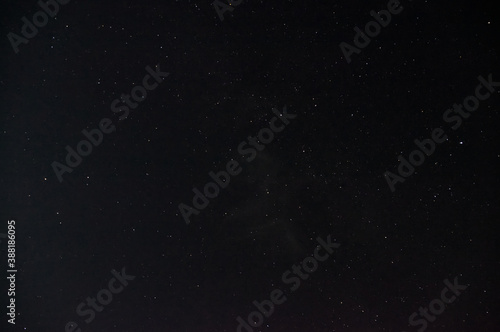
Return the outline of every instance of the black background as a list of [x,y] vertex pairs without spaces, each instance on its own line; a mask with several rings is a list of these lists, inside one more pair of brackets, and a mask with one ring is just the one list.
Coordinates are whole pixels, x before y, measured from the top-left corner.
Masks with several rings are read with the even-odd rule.
[[[498,258],[497,250],[499,138],[498,90],[454,132],[442,119],[443,112],[473,93],[480,75],[500,81],[498,46],[498,12],[493,2],[402,0],[403,11],[347,65],[338,44],[353,42],[355,25],[361,28],[371,19],[369,11],[385,9],[387,1],[247,1],[234,8],[221,23],[210,1],[119,1],[87,2],[74,0],[60,8],[58,14],[15,54],[6,36],[9,31],[20,34],[22,15],[30,18],[39,8],[35,1],[5,1],[2,8],[0,168],[0,232],[7,233],[7,220],[15,219],[18,274],[16,282],[16,326],[9,325],[4,310],[1,318],[8,331],[63,331],[67,321],[77,321],[83,331],[236,331],[236,316],[246,317],[254,308],[251,301],[268,299],[272,289],[284,287],[280,275],[313,252],[317,237],[330,235],[342,246],[287,298],[257,331],[418,331],[408,325],[408,316],[440,295],[444,278],[471,285],[430,324],[427,331],[498,331]],[[193,186],[200,188],[209,181],[208,172],[222,170],[228,160],[237,156],[237,144],[264,128],[274,115],[271,109],[284,107],[297,116],[253,162],[242,164],[243,171],[187,226],[178,212],[178,203],[191,204]],[[53,161],[64,162],[66,144],[74,147],[82,138],[81,129],[93,129],[105,117],[112,119],[117,132],[105,135],[102,143],[60,184],[50,166]],[[392,194],[382,174],[387,171],[396,172],[398,154],[407,157],[415,147],[413,140],[428,138],[435,127],[442,127],[449,138]],[[88,325],[74,312],[78,304],[108,285],[112,269],[122,270],[137,277]],[[112,101],[141,83],[147,65],[171,73],[123,122],[109,109]],[[7,263],[6,242],[2,241],[2,259]],[[8,287],[3,276],[2,295]]]

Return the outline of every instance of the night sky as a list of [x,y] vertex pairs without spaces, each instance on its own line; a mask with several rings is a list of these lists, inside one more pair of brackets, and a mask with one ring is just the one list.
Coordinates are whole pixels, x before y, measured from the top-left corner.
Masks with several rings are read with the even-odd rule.
[[[494,2],[405,0],[361,1],[288,1],[234,0],[231,8],[226,1],[67,1],[8,1],[4,1],[1,12],[2,32],[0,78],[0,267],[1,331],[58,331],[287,332],[500,331],[498,230],[499,208],[500,115],[499,14]],[[8,225],[15,220],[15,296],[8,295]],[[9,323],[8,304],[15,297],[15,324]]]

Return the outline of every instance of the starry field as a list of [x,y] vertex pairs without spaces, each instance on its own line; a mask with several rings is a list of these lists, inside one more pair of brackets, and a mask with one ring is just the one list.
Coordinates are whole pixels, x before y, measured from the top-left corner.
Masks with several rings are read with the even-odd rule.
[[373,332],[381,331],[500,332],[498,288],[500,258],[498,254],[500,124],[499,15],[495,2],[406,0],[356,1],[270,1],[248,0],[120,1],[88,2],[73,0],[5,1],[3,5],[0,80],[0,331],[69,332],[103,331],[242,332]]

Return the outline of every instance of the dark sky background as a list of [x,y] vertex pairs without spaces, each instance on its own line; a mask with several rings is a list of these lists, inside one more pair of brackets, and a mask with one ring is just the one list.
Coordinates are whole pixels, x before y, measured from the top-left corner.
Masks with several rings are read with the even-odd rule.
[[[16,220],[16,325],[7,324],[7,242],[1,238],[1,331],[64,331],[67,321],[76,321],[83,331],[236,331],[238,318],[256,310],[251,301],[268,299],[273,288],[283,288],[288,299],[255,331],[361,331],[418,331],[408,322],[409,315],[439,296],[447,278],[470,286],[429,325],[427,331],[499,331],[498,279],[499,165],[499,91],[494,92],[455,132],[442,119],[444,111],[474,92],[479,74],[500,82],[498,45],[499,15],[494,2],[401,0],[404,9],[348,65],[338,44],[353,43],[355,25],[361,28],[371,19],[369,11],[385,9],[388,1],[245,1],[220,20],[210,1],[70,1],[15,55],[6,34],[20,34],[23,16],[31,17],[39,8],[35,0],[3,2],[0,85],[0,233],[7,233],[7,220]],[[200,189],[210,180],[207,172],[223,170],[231,157],[241,161],[242,170],[187,226],[178,210],[179,203],[191,204],[194,186]],[[435,127],[442,127],[449,138],[392,193],[383,175],[386,170],[397,174],[398,154],[407,157],[415,147],[414,140],[428,138]],[[95,129],[102,118],[110,118],[116,127],[71,174],[66,173],[59,183],[50,163],[64,162],[67,144],[75,149],[84,129]],[[318,238],[330,236],[342,245],[294,293],[281,281],[282,273],[312,254]],[[288,112],[298,115],[251,163],[243,162],[237,151],[238,144],[268,125],[274,107],[281,111],[286,104]],[[171,73],[124,121],[109,109],[112,101],[142,82],[146,65]],[[113,269],[122,270],[136,277],[87,325],[75,310],[78,304],[107,286]]]

